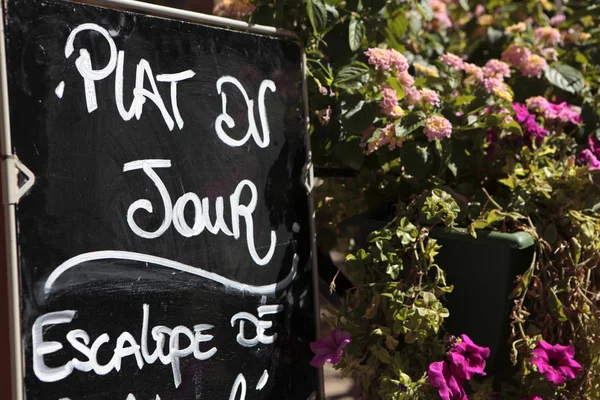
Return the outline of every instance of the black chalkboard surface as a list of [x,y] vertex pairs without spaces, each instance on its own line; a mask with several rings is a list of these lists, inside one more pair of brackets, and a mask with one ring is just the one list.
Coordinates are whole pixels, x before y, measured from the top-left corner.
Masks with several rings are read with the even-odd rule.
[[318,371],[308,365],[312,355],[308,345],[315,335],[309,202],[301,177],[307,156],[301,48],[294,40],[58,0],[6,0],[4,6],[11,139],[15,156],[35,174],[35,184],[16,206],[18,258],[25,399],[30,400],[62,400],[307,399],[318,395]]

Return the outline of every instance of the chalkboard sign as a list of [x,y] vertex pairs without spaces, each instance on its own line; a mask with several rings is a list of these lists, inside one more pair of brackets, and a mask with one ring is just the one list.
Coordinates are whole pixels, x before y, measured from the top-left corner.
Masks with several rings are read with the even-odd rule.
[[31,187],[10,202],[17,220],[8,236],[14,235],[18,276],[19,360],[23,379],[16,383],[27,400],[65,400],[309,399],[319,397],[319,372],[310,366],[309,342],[315,339],[316,330],[310,201],[304,175],[308,157],[302,47],[289,37],[209,25],[211,18],[192,14],[184,21],[148,14],[149,5],[126,11],[60,0],[8,0],[3,2],[6,85],[4,107],[8,112],[4,135],[13,142],[3,157],[33,175],[18,181]]

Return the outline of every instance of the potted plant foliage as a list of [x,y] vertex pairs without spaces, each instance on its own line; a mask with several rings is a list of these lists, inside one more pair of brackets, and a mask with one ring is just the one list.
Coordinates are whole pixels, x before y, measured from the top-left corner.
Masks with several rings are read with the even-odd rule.
[[[319,242],[325,249],[334,245],[347,254],[345,269],[352,283],[341,307],[331,310],[331,333],[312,344],[315,367],[331,361],[346,374],[356,376],[365,399],[600,399],[600,294],[598,290],[600,246],[600,194],[598,179],[600,160],[600,5],[585,1],[513,0],[466,1],[462,0],[227,0],[217,8],[222,15],[247,18],[250,22],[277,26],[296,32],[306,46],[313,160],[319,172],[327,172],[317,191]],[[476,318],[477,314],[498,314],[499,321],[506,320],[506,334],[497,335],[499,328]],[[476,325],[496,338],[492,347],[466,332]],[[467,301],[452,300],[457,291],[481,293]],[[359,214],[383,223],[347,223]],[[500,252],[520,251],[499,264]],[[453,314],[463,316],[451,324]]]

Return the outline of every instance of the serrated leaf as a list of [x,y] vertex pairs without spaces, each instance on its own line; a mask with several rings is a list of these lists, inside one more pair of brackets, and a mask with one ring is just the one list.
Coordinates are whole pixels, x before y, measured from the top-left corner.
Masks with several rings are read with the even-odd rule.
[[361,46],[363,37],[365,32],[365,28],[363,22],[357,19],[352,19],[349,24],[349,43],[350,49],[354,52],[358,50]]
[[585,80],[581,72],[571,66],[564,64],[556,63],[551,66],[547,67],[544,71],[545,76],[549,83],[557,87],[570,93],[576,94],[584,88]]
[[334,81],[334,85],[343,89],[350,90],[357,90],[361,88],[368,79],[369,68],[366,64],[359,62],[355,61],[350,64],[344,67],[338,72]]
[[408,135],[423,126],[425,122],[425,120],[420,120],[415,123],[407,126],[403,125],[400,121],[396,122],[395,128],[396,132],[396,137],[399,138],[404,137]]
[[307,0],[307,14],[310,22],[313,28],[313,32],[316,36],[325,29],[327,22],[327,11],[325,5],[319,0]]

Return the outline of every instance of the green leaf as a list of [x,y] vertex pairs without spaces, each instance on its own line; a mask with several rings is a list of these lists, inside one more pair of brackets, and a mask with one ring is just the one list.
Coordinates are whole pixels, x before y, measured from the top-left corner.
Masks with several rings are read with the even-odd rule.
[[459,3],[461,7],[462,7],[464,11],[468,12],[470,9],[469,5],[468,0],[459,0]]
[[551,66],[546,68],[544,71],[546,79],[553,85],[570,93],[576,94],[584,88],[585,80],[581,72],[574,68],[568,65],[556,63]]
[[487,32],[488,40],[493,44],[503,38],[503,31],[496,29],[491,26],[487,28]]
[[365,32],[365,28],[362,21],[356,19],[352,19],[349,24],[349,43],[350,49],[354,52],[358,50],[361,46],[363,37]]
[[584,54],[578,51],[577,53],[576,51],[575,61],[583,65],[588,65],[589,63],[589,61],[588,60]]
[[436,296],[433,293],[429,292],[423,292],[422,295],[423,301],[425,306],[428,307],[429,307],[434,304],[437,300]]
[[400,85],[398,80],[394,77],[389,76],[386,80],[387,84],[395,90],[397,94],[398,99],[400,100],[404,98],[405,96],[404,88]]
[[550,288],[548,296],[548,304],[550,308],[551,313],[558,321],[562,322],[566,322],[568,319],[564,312],[563,304],[559,299],[554,289]]
[[490,224],[486,221],[488,220],[479,219],[479,220],[474,221],[472,225],[475,229],[479,229],[479,230],[487,228],[489,225]]
[[455,105],[458,106],[467,105],[471,103],[472,101],[476,99],[476,96],[472,95],[462,95],[464,96],[459,96],[455,101]]
[[422,0],[418,2],[417,1],[416,5],[419,11],[423,17],[426,21],[430,21],[433,17],[433,13],[432,9],[427,0]]
[[515,176],[513,175],[507,178],[503,179],[499,179],[498,182],[499,182],[509,187],[509,188],[514,190],[517,184],[517,181]]
[[399,138],[404,137],[410,134],[424,125],[425,121],[426,120],[422,119],[412,124],[407,126],[401,123],[400,120],[396,122],[395,127],[396,133],[396,137]]
[[317,36],[325,29],[327,22],[327,11],[325,5],[319,0],[307,0],[307,11],[308,17],[313,28],[313,33]]
[[487,216],[486,220],[490,225],[496,222],[503,220],[505,217],[498,212],[499,211],[495,209],[491,211],[490,212]]
[[352,63],[342,68],[337,74],[333,84],[338,87],[347,90],[357,90],[361,88],[368,79],[369,67],[364,63],[353,61]]
[[478,116],[476,115],[468,115],[467,120],[467,124],[468,126],[475,125],[475,124],[478,120]]
[[342,125],[345,131],[354,134],[362,134],[365,129],[372,125],[375,119],[378,106],[373,102],[365,102],[361,96],[346,96],[346,101],[342,102]]
[[574,263],[574,264],[578,264],[580,260],[581,256],[582,247],[579,243],[576,238],[571,238],[570,240],[569,247],[571,258],[573,259]]
[[367,308],[365,312],[364,317],[367,319],[373,319],[376,315],[379,308],[380,302],[380,295],[376,292],[371,302]]
[[331,13],[333,19],[335,20],[339,19],[339,13],[337,9],[333,6],[329,4],[325,4],[326,11],[329,13]]
[[405,34],[408,27],[408,21],[405,14],[400,14],[394,17],[387,17],[387,24],[385,30],[386,38],[388,42],[392,47],[397,48],[401,47],[403,44],[403,38]]
[[411,18],[409,22],[410,29],[412,34],[417,35],[418,35],[422,27],[422,17],[419,15],[418,15],[411,17]]
[[342,162],[355,170],[359,170],[362,166],[364,159],[364,152],[360,145],[360,140],[351,140],[353,141],[343,142],[339,143],[336,149],[336,154],[338,159]]

